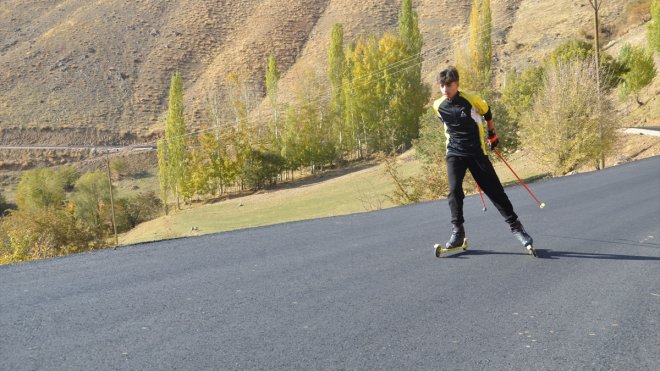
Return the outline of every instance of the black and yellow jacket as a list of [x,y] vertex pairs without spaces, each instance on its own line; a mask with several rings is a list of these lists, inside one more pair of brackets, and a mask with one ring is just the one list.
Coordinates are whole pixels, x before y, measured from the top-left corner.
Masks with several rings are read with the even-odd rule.
[[481,155],[487,155],[486,143],[487,129],[484,122],[492,119],[492,114],[489,106],[481,97],[467,93],[459,91],[452,100],[442,97],[434,102],[433,106],[436,113],[443,122],[445,130],[447,152],[447,157],[454,156],[458,156],[469,157]]

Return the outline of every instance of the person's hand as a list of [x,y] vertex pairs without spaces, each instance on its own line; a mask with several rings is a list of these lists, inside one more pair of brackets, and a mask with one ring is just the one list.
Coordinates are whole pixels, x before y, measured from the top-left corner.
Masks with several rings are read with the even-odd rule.
[[495,149],[498,144],[499,144],[499,140],[494,130],[489,130],[488,133],[488,137],[486,141],[487,143],[488,148],[491,150]]

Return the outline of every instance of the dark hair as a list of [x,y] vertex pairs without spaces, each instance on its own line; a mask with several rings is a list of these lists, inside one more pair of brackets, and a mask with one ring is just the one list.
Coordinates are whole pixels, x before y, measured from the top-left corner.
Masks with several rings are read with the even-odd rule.
[[441,86],[445,86],[450,84],[454,82],[458,82],[459,80],[459,73],[457,69],[453,66],[449,66],[444,70],[442,71],[438,74],[437,81]]

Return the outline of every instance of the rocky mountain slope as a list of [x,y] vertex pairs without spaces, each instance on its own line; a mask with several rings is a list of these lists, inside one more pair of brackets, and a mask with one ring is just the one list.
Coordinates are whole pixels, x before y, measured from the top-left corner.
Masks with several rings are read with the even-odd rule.
[[[214,94],[230,74],[237,74],[250,81],[264,93],[264,72],[269,54],[275,54],[282,74],[280,90],[285,92],[307,68],[324,71],[331,26],[336,22],[344,25],[346,43],[365,33],[377,34],[396,30],[401,2],[397,0],[205,0],[187,1],[157,0],[44,0],[40,1],[0,0],[0,143],[5,144],[120,144],[150,140],[161,131],[172,72],[181,71],[185,82],[185,94],[190,127],[198,126],[205,118],[207,97]],[[501,71],[525,66],[543,58],[544,54],[569,37],[588,38],[592,27],[593,12],[587,0],[490,0],[493,11],[493,39],[496,68]],[[414,4],[420,17],[420,26],[425,40],[423,72],[429,84],[440,68],[452,59],[454,45],[465,40],[471,0],[416,0]],[[643,7],[650,1],[631,0],[627,1],[603,1],[601,12],[605,36],[614,41],[647,19]]]

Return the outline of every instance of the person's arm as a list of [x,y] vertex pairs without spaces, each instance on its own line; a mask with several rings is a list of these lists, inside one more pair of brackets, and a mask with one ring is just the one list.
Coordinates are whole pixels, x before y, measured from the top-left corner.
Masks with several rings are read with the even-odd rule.
[[495,131],[495,127],[493,123],[492,116],[491,119],[486,121],[488,133],[486,140],[488,146],[491,150],[495,148],[499,144],[499,140],[497,135]]
[[488,131],[491,132],[495,132],[495,127],[492,118],[490,120],[486,120],[487,126]]

